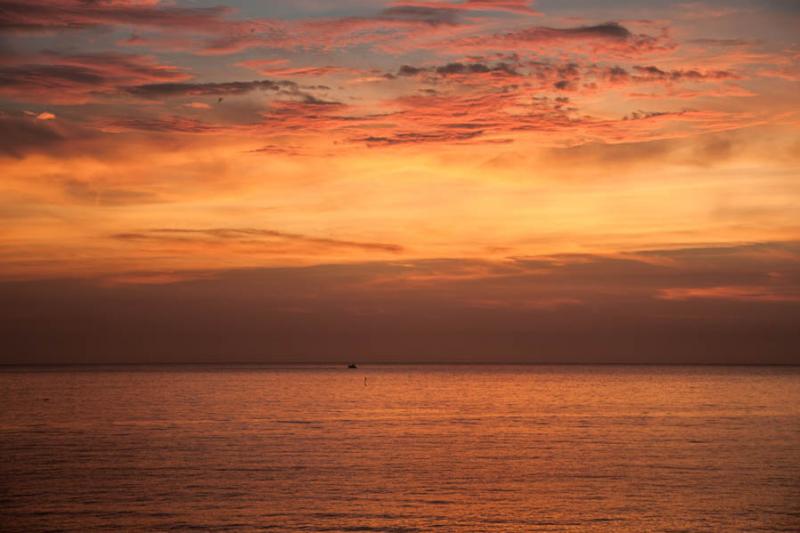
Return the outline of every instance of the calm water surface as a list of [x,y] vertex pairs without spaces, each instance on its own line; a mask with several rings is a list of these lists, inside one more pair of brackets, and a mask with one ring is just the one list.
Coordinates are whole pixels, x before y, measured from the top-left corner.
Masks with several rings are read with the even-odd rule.
[[0,529],[11,531],[74,530],[127,530],[432,531],[800,531],[800,368],[641,367],[429,367],[377,366],[351,370],[341,368],[209,367],[139,367],[108,369],[4,370],[0,376]]

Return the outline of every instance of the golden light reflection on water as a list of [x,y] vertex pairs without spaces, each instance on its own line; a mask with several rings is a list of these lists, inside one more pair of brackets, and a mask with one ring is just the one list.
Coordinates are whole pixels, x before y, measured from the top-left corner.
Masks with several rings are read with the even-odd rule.
[[800,525],[800,373],[794,368],[644,367],[437,367],[297,368],[141,367],[124,370],[90,371],[5,372],[0,374],[5,408],[0,416],[3,492],[2,522],[8,530],[165,528],[387,531],[586,531],[743,530],[792,528]]

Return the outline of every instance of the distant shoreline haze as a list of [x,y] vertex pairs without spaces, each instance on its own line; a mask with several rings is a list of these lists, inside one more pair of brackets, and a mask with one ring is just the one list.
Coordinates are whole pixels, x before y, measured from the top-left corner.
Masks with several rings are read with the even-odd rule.
[[[208,278],[154,285],[100,284],[86,280],[46,280],[0,283],[0,314],[1,364],[114,363],[378,363],[553,363],[722,364],[800,364],[800,302],[768,299],[672,299],[659,297],[659,276],[649,279],[649,268],[634,262],[614,262],[597,270],[586,269],[586,264],[559,267],[551,274],[532,273],[465,282],[444,279],[421,286],[374,288],[369,281],[382,267],[374,265],[331,266],[300,269],[234,271]],[[729,251],[725,260],[733,268],[758,270],[762,268]],[[541,291],[558,292],[553,298],[569,302],[536,306]],[[503,294],[502,303],[484,304],[485,292]],[[646,276],[628,289],[628,278],[636,272]]]

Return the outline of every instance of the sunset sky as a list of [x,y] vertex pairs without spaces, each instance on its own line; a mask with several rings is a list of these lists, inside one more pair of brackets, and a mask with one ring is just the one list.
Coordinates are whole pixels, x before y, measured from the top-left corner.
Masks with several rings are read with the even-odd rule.
[[800,3],[795,1],[445,0],[266,0],[261,2],[165,0],[0,0],[0,312],[1,362],[373,361],[446,362],[659,362],[800,363]]

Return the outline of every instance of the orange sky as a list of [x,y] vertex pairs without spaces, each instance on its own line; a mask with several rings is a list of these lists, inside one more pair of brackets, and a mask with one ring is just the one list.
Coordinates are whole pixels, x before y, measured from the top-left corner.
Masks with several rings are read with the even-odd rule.
[[[745,345],[737,361],[795,360],[799,345],[790,325],[800,316],[800,90],[800,51],[796,36],[800,11],[792,2],[662,2],[489,0],[240,2],[20,0],[0,2],[0,292],[16,304],[0,314],[0,328],[14,333],[15,361],[60,360],[48,341],[32,341],[42,323],[68,323],[77,307],[137,290],[145,291],[144,316],[172,295],[193,293],[172,315],[202,321],[187,309],[199,298],[216,311],[231,294],[252,291],[270,311],[270,328],[310,312],[330,328],[337,313],[392,315],[377,332],[416,336],[433,347],[424,359],[454,358],[478,345],[471,360],[504,351],[523,361],[589,349],[525,340],[511,345],[504,324],[586,324],[591,313],[624,310],[609,332],[634,328],[643,312],[659,332],[696,343],[699,335],[677,327],[691,308],[723,340],[708,341],[714,353]],[[314,325],[300,321],[262,358],[257,327],[238,350],[253,360],[318,360],[320,344],[292,345]],[[437,313],[441,332],[465,327],[464,309],[478,309],[487,323],[485,335],[467,343],[448,343],[414,319],[444,297],[450,303]],[[101,360],[101,343],[92,337],[82,345],[65,332],[66,360]],[[156,336],[165,354],[181,348],[175,323]],[[134,311],[125,311],[117,329],[153,332]],[[370,340],[375,358],[404,359],[408,355]],[[597,361],[637,350],[608,342]],[[49,283],[62,296],[45,306],[37,293]],[[252,309],[234,298],[230,316],[249,319]],[[733,342],[725,329],[755,331],[751,340]],[[134,349],[122,359],[139,360]]]

